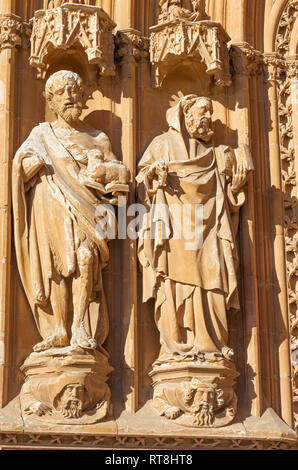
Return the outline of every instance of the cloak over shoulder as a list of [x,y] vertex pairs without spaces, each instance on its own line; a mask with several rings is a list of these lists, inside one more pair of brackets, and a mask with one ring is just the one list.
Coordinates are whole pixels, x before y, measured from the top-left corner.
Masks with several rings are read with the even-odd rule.
[[[208,148],[202,153],[196,154],[195,158],[190,158],[181,131],[181,105],[170,109],[167,116],[170,127],[168,132],[155,138],[149,146],[139,163],[139,173],[137,177],[140,198],[147,207],[149,212],[144,216],[139,236],[139,258],[143,272],[143,300],[147,301],[151,297],[156,298],[161,282],[169,279],[176,284],[176,299],[180,298],[178,308],[191,295],[196,286],[208,291],[224,293],[227,308],[239,308],[236,271],[238,263],[234,224],[232,218],[244,201],[241,197],[237,199],[229,191],[229,198],[226,194],[223,181],[218,171],[216,159],[216,150],[212,147]],[[203,217],[202,234],[202,246],[196,249],[185,249],[185,240],[173,237],[175,221],[175,211],[171,211],[171,207],[180,207],[183,214],[183,224],[191,228],[194,234],[194,220],[183,211],[183,206],[201,205]],[[159,188],[152,197],[146,186],[146,171],[151,164],[162,159],[168,165],[167,186]],[[170,208],[169,227],[169,236],[164,238],[156,228],[161,221],[161,215],[158,208],[163,205]],[[159,295],[157,308],[164,299]],[[152,221],[155,221],[153,234]]]
[[[102,290],[101,270],[107,263],[109,256],[107,240],[102,238],[96,228],[98,220],[95,214],[100,201],[92,191],[79,183],[78,174],[80,169],[77,162],[56,137],[49,123],[43,123],[33,129],[30,135],[17,152],[13,161],[12,180],[15,244],[18,266],[22,282],[42,338],[53,334],[53,317],[49,303],[51,281],[57,273],[65,279],[75,273],[77,265],[76,249],[80,240],[87,239],[94,257],[93,292]],[[23,165],[26,161],[30,163],[30,159],[38,164],[34,176],[28,180],[25,174]],[[97,311],[97,318],[99,308],[104,311],[101,320],[106,323],[106,310],[103,294],[102,302],[90,304],[89,313]],[[98,321],[90,318],[90,329],[95,330]]]

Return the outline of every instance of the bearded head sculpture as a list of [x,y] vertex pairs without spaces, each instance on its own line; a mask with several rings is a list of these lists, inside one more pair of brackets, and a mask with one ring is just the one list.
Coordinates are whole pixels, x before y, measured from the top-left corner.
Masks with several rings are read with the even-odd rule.
[[84,93],[83,82],[80,76],[76,73],[69,71],[62,70],[55,73],[47,80],[45,90],[45,96],[48,102],[50,108],[56,115],[61,117],[69,124],[78,120],[82,113],[84,105]]

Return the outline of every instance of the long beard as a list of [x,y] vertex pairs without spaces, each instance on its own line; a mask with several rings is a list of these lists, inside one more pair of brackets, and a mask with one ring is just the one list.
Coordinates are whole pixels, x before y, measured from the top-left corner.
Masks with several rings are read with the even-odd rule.
[[61,403],[61,411],[64,417],[69,418],[79,418],[82,416],[83,410],[83,406],[82,401],[74,398],[71,398]]
[[68,123],[74,122],[78,120],[81,115],[82,111],[81,107],[76,105],[73,106],[64,108],[63,109],[59,111],[59,115]]
[[192,120],[185,120],[185,126],[188,133],[191,138],[196,139],[202,140],[208,142],[211,140],[214,134],[213,130],[208,126],[207,126],[203,123],[199,123],[199,125],[196,121]]
[[214,413],[213,406],[207,403],[203,403],[199,405],[198,409],[196,409],[192,410],[192,414],[194,415],[194,420],[196,425],[201,426],[210,426],[213,422],[214,417]]

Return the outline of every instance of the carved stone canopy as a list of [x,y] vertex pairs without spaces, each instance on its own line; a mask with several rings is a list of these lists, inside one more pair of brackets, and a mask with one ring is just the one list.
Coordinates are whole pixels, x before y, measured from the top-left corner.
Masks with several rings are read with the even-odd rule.
[[231,39],[219,23],[211,21],[198,21],[176,20],[161,24],[151,27],[150,48],[151,61],[153,65],[154,78],[156,87],[160,87],[165,77],[179,65],[183,63],[196,62],[202,62],[205,66],[207,75],[214,75],[216,85],[221,86],[231,86],[231,78],[229,66],[229,57],[227,44]]
[[65,3],[58,7],[53,9],[36,11],[32,20],[33,26],[31,41],[31,51],[30,64],[37,69],[39,78],[45,78],[47,70],[50,64],[50,57],[53,52],[79,48],[83,49],[88,58],[88,63],[99,66],[100,74],[104,76],[108,76],[115,75],[114,54],[114,43],[112,31],[116,25],[102,8],[73,3]]

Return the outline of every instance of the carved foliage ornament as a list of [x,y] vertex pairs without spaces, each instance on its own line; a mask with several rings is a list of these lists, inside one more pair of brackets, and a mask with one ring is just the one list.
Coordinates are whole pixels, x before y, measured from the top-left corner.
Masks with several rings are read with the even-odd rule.
[[0,14],[0,50],[9,48],[13,48],[22,44],[22,37],[21,37],[23,30],[23,25],[20,18],[12,14]]
[[31,43],[31,51],[30,64],[37,69],[41,78],[45,77],[49,62],[48,56],[54,50],[65,50],[79,45],[87,54],[89,63],[98,65],[101,75],[107,76],[115,74],[114,55],[114,44],[112,31],[116,25],[104,11],[99,7],[94,7],[85,5],[71,4],[64,4],[54,9],[37,11],[33,19],[33,29]]
[[279,55],[284,56],[288,54],[289,50],[289,46],[292,30],[298,11],[298,0],[290,0],[287,5],[283,14],[280,21],[276,41],[276,46],[275,50]]
[[297,79],[298,60],[287,57],[289,53],[289,48],[293,27],[298,14],[298,0],[289,2],[281,18],[277,35],[276,46],[277,58],[271,60],[271,67],[274,71],[277,86],[278,96],[279,127],[280,137],[280,152],[282,163],[282,175],[284,198],[284,211],[286,253],[287,261],[288,289],[288,295],[290,318],[291,341],[293,376],[293,396],[295,416],[295,424],[297,430],[298,428],[298,411],[297,407],[298,401],[298,313],[297,309],[298,303],[298,234],[297,211],[297,198],[296,196],[297,176],[295,168],[295,156],[293,118],[293,97],[294,91],[292,87],[293,80]]
[[275,82],[280,75],[281,72],[285,70],[286,64],[284,60],[279,57],[278,57],[273,53],[269,53],[271,54],[266,54],[263,56],[264,72],[265,82]]

